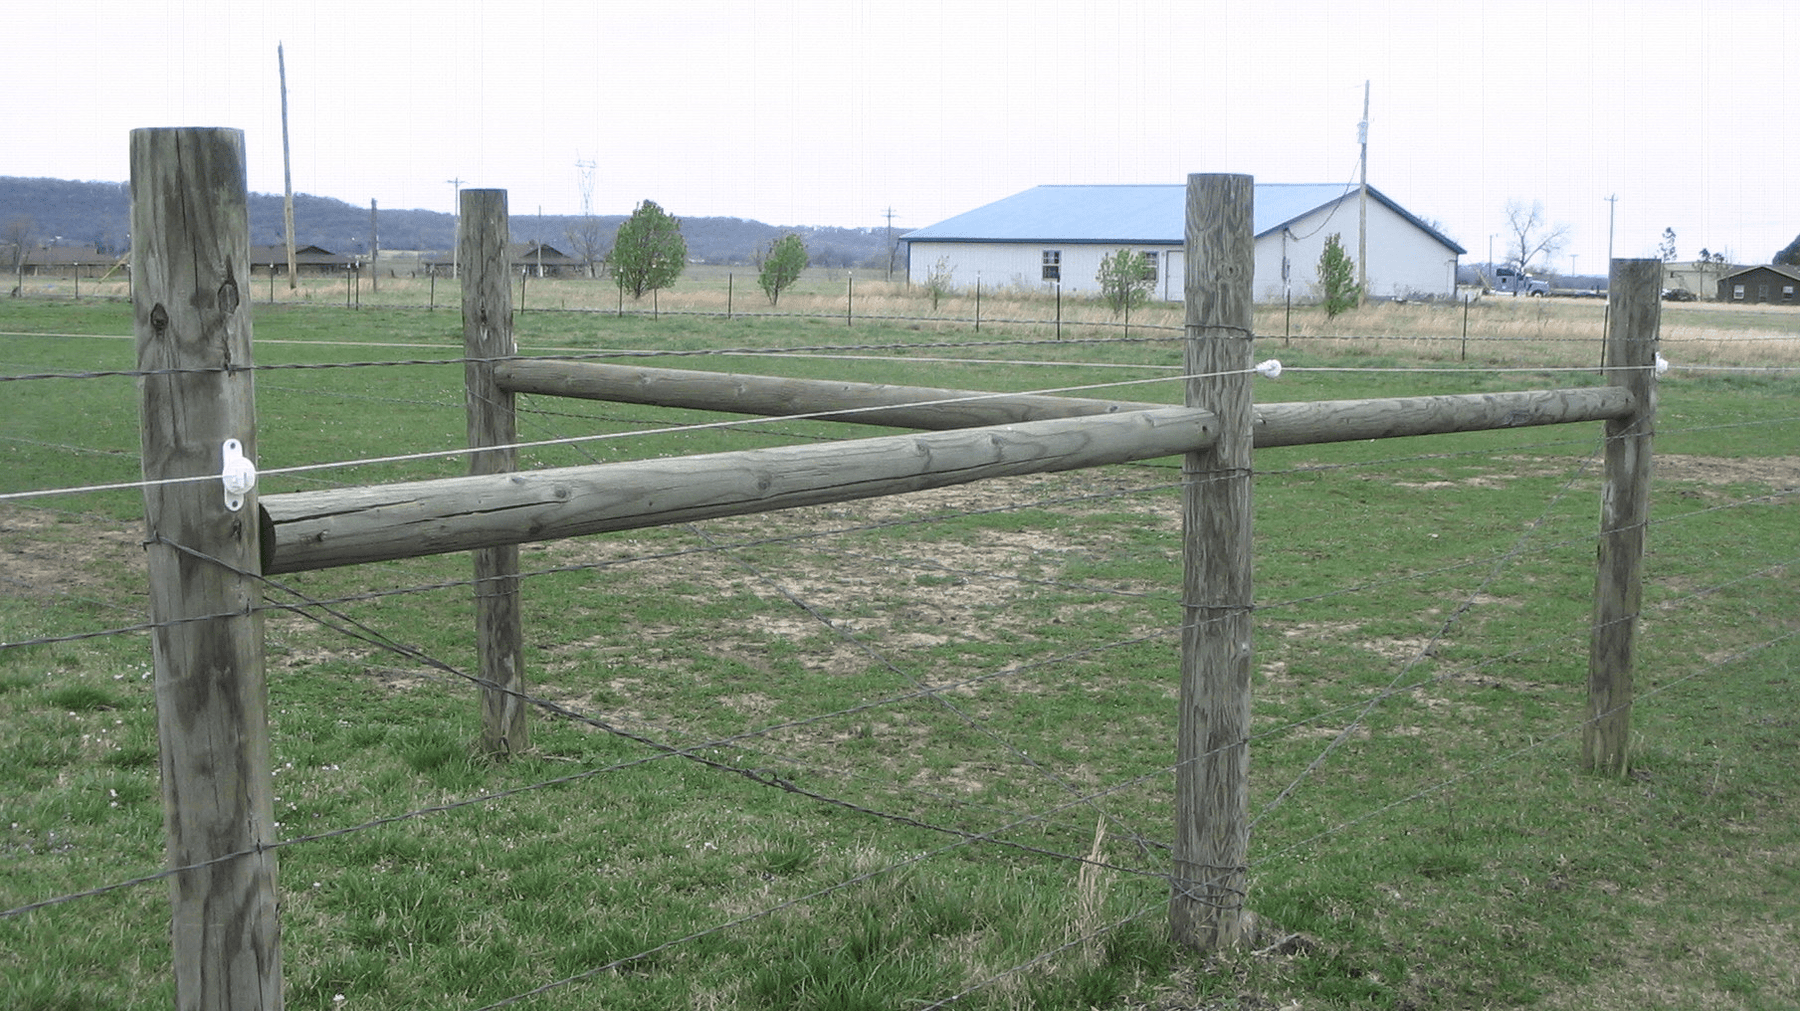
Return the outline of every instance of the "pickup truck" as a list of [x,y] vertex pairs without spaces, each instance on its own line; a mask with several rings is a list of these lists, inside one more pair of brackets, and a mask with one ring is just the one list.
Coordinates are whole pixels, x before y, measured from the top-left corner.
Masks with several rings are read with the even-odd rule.
[[1489,290],[1499,293],[1522,294],[1529,296],[1548,296],[1551,286],[1545,281],[1508,266],[1494,268]]

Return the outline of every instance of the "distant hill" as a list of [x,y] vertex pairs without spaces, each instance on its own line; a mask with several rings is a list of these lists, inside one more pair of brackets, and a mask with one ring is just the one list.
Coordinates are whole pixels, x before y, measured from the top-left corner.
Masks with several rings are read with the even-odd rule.
[[[129,184],[0,176],[0,229],[20,220],[28,221],[30,238],[37,243],[91,244],[104,253],[124,253],[129,233]],[[886,233],[881,228],[779,227],[737,218],[684,218],[680,220],[692,260],[717,263],[751,263],[757,251],[791,230],[804,236],[813,265],[831,267],[887,267]],[[370,209],[327,197],[295,194],[296,244],[317,246],[338,253],[354,254],[368,251]],[[378,213],[379,245],[388,250],[448,251],[454,243],[455,221],[447,212],[383,209]],[[567,236],[583,222],[579,216],[513,215],[510,229],[514,241],[539,241],[575,255]],[[283,201],[280,195],[249,194],[250,245],[277,245],[283,241]],[[603,244],[609,245],[624,215],[595,216]]]

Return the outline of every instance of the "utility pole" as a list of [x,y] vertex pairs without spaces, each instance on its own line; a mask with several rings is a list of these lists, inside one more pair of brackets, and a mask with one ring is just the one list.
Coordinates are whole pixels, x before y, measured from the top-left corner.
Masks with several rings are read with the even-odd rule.
[[1358,137],[1361,150],[1360,155],[1359,237],[1357,263],[1358,273],[1358,293],[1357,304],[1359,308],[1365,304],[1367,293],[1367,209],[1368,195],[1367,172],[1370,81],[1365,80],[1363,117],[1358,127]]
[[289,137],[287,93],[284,50],[282,44],[278,43],[278,67],[280,79],[285,191],[284,214],[287,271],[290,290],[297,289],[296,252],[293,194],[291,175],[291,151]]
[[894,212],[890,205],[884,212],[887,221],[886,230],[886,239],[889,253],[887,271],[887,280],[891,281],[896,250],[893,238],[893,224]]
[[370,230],[369,234],[371,281],[371,293],[377,293],[379,289],[379,272],[378,268],[379,254],[378,225],[377,216],[378,212],[376,199],[371,198],[370,205]]
[[1618,198],[1615,194],[1604,198],[1609,204],[1608,268],[1609,272],[1614,255],[1613,241],[1614,237],[1614,224],[1616,217],[1616,203]]
[[453,255],[453,262],[452,279],[459,277],[459,250],[461,238],[461,211],[460,190],[461,184],[465,181],[458,178],[453,178],[445,181],[453,186],[453,202],[455,227],[452,251]]

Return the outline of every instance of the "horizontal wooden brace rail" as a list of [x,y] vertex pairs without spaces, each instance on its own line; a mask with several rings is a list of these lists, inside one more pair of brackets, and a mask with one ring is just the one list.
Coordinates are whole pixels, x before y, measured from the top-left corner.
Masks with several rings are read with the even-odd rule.
[[261,496],[264,573],[276,574],[678,523],[924,490],[998,477],[1078,469],[1179,454],[1211,444],[1217,435],[1216,417],[1205,410],[1166,406],[1107,417],[1065,419],[788,447]]
[[[946,430],[1167,408],[1165,404],[859,383],[540,359],[498,362],[494,375],[501,388],[515,392],[767,416],[806,415],[827,420],[926,430]],[[1259,448],[1618,419],[1636,410],[1633,395],[1622,387],[1601,387],[1376,399],[1259,404],[1254,407],[1254,445]]]

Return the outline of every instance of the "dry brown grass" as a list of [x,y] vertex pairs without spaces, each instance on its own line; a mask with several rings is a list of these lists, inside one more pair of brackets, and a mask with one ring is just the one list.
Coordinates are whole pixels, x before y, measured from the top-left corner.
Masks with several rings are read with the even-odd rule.
[[[922,288],[878,273],[812,268],[773,308],[757,287],[755,268],[747,265],[694,265],[673,288],[622,306],[627,313],[846,316],[930,332],[968,331],[979,318],[983,328],[1018,338],[1056,334],[1059,315],[1063,337],[1118,333],[1123,322],[1096,299],[1066,296],[1060,301],[1041,292],[1002,288],[948,295],[934,307]],[[1470,302],[1380,302],[1330,318],[1316,305],[1263,304],[1256,308],[1256,331],[1266,343],[1323,350],[1318,342],[1354,339],[1356,350],[1372,354],[1402,354],[1425,360],[1460,360],[1578,366],[1597,362],[1607,314],[1605,300],[1491,296]],[[1664,304],[1661,332],[1664,355],[1677,365],[1776,367],[1800,366],[1800,308],[1698,302]],[[526,310],[620,310],[618,291],[603,279],[531,279],[514,301]],[[403,276],[382,279],[379,292],[365,284],[349,296],[363,306],[455,305],[460,294],[452,279]],[[295,292],[279,280],[271,289],[264,278],[252,283],[255,298],[285,304],[343,305],[347,294],[342,278],[307,278]],[[1181,327],[1184,313],[1179,303],[1153,303],[1134,311],[1129,322],[1134,332]],[[82,297],[123,298],[129,293],[123,280],[82,283]],[[53,294],[67,297],[67,284]]]

